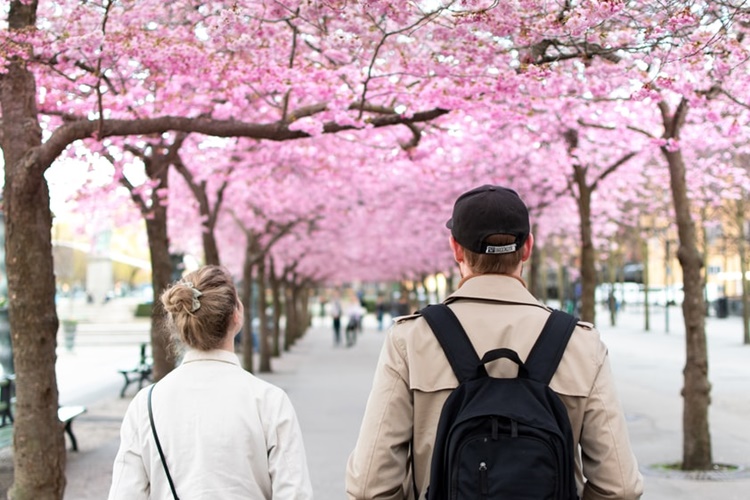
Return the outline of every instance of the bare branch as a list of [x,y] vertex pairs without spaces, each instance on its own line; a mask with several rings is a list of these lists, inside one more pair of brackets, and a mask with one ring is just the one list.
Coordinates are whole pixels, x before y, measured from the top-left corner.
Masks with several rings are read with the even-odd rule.
[[629,130],[645,135],[645,136],[653,139],[655,136],[651,133],[646,130],[640,128],[632,125],[628,125],[626,128]]
[[[522,61],[527,64],[540,65],[573,59],[592,59],[597,56],[614,63],[619,63],[621,59],[617,54],[618,51],[623,50],[624,47],[613,47],[605,48],[599,44],[586,42],[587,41],[577,42],[567,45],[555,40],[548,39],[544,39],[526,48],[525,52],[526,54]],[[550,48],[556,49],[557,53],[548,55],[547,53]]]
[[[192,132],[219,137],[244,137],[277,141],[284,141],[310,137],[309,133],[299,130],[290,130],[288,124],[278,122],[274,123],[250,123],[233,120],[218,120],[207,118],[194,118],[166,116],[155,118],[127,120],[106,119],[102,121],[101,135],[97,134],[99,121],[85,120],[65,124],[56,129],[48,141],[34,150],[32,160],[44,170],[72,143],[78,140],[95,137],[100,140],[105,137],[116,136],[162,134],[169,131]],[[375,128],[401,124],[408,124],[430,121],[448,113],[448,109],[436,108],[434,109],[415,113],[409,117],[397,114],[374,117],[366,121]],[[356,130],[361,127],[354,125],[344,125],[334,122],[326,122],[323,128],[323,134],[335,133],[347,130]]]
[[636,152],[631,152],[626,154],[621,158],[613,163],[602,172],[601,172],[591,185],[591,190],[595,191],[600,181],[602,181],[607,177],[632,158],[638,153]]
[[[102,60],[103,56],[101,55],[104,51],[104,44],[103,40],[99,47],[100,54],[97,63],[96,72],[97,80],[95,88],[97,99],[97,103],[99,114],[99,134],[101,134],[102,121],[104,116],[103,96],[101,90],[101,82],[103,78],[102,69]],[[106,27],[109,17],[109,13],[113,3],[113,0],[107,0],[106,2],[101,31],[103,36],[102,40],[106,39]]]
[[750,109],[750,104],[741,101],[723,89],[720,88],[719,91],[722,95],[726,96],[729,100],[738,105],[746,109]]
[[[382,48],[389,37],[411,31],[424,24],[428,23],[440,15],[444,8],[439,8],[432,12],[417,20],[412,24],[391,32],[386,32],[379,41],[374,50],[367,69],[367,76],[363,82],[360,100],[363,106],[367,99],[367,93],[369,89],[369,83],[373,78],[373,70],[376,61]],[[360,109],[359,117],[361,118],[365,109]]]
[[[294,62],[296,54],[299,34],[299,29],[292,23],[290,19],[286,19],[286,23],[292,30],[292,44],[289,59],[288,66],[290,69],[294,67]],[[290,88],[286,93],[283,100],[282,115],[282,120],[286,121],[289,104],[289,101],[292,90]],[[299,14],[299,7],[295,13]]]
[[408,141],[401,144],[401,148],[406,151],[417,147],[421,139],[422,133],[421,129],[412,123],[408,123],[410,124],[405,124],[407,128],[409,128],[412,133],[412,138]]
[[663,139],[678,139],[681,128],[685,121],[688,109],[688,103],[687,98],[683,97],[677,107],[673,115],[671,115],[668,104],[662,100],[658,104],[660,111],[661,111],[664,130]]
[[[144,214],[148,212],[148,207],[142,196],[136,193],[134,185],[123,175],[119,179],[120,184],[124,186],[128,191],[131,199],[136,205],[141,213]],[[114,166],[117,163],[114,157],[107,149],[102,148],[99,153]]]

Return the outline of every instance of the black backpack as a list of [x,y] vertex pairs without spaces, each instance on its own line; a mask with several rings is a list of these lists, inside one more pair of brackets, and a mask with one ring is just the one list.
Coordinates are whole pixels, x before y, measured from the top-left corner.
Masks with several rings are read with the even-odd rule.
[[[431,463],[431,481],[426,498],[432,500],[526,499],[533,500],[560,499],[570,500],[578,499],[575,478],[574,448],[571,428],[565,405],[548,385],[558,366],[577,321],[573,316],[554,310],[526,360],[522,362],[515,351],[505,348],[491,350],[480,360],[459,321],[446,304],[430,305],[420,311],[439,341],[459,382],[458,386],[446,400],[440,416]],[[483,365],[499,358],[508,358],[519,366],[518,378],[491,378]]]

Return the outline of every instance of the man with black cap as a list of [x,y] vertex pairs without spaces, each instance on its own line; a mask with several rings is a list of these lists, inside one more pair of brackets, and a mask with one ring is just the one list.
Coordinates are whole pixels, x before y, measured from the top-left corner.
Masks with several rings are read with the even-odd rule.
[[[386,338],[379,360],[357,443],[347,463],[346,488],[349,499],[414,499],[416,494],[422,499],[430,482],[430,465],[439,417],[444,403],[458,382],[438,341],[424,318],[416,314],[396,319]],[[527,207],[515,191],[501,186],[483,185],[463,194],[455,201],[452,218],[445,224],[451,231],[449,242],[462,276],[458,289],[444,301],[458,318],[479,356],[497,347],[508,347],[526,359],[551,311],[529,293],[522,278],[522,265],[531,255],[534,239],[531,233]],[[606,348],[592,324],[578,322],[549,386],[559,395],[567,410],[576,448],[576,478],[578,493],[582,499],[637,499],[642,495],[643,483],[629,440],[624,415],[616,394]],[[492,377],[516,377],[517,365],[498,362],[487,366]]]

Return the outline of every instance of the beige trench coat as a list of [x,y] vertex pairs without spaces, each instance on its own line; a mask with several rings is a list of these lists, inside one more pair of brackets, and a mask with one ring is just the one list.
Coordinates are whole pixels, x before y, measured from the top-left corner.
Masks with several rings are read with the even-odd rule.
[[[348,498],[357,500],[378,499],[414,499],[410,449],[413,437],[415,480],[420,499],[428,486],[433,443],[443,403],[458,383],[440,345],[424,319],[414,315],[398,318],[387,335],[381,352],[358,440],[347,464],[346,483]],[[580,451],[576,458],[576,472],[579,495],[585,500],[606,499],[637,499],[642,495],[643,483],[629,441],[625,419],[617,396],[605,346],[591,324],[581,322],[574,332],[550,386],[561,398],[568,410],[575,443]],[[446,300],[466,330],[480,358],[486,351],[503,346],[515,350],[522,359],[526,359],[551,310],[540,304],[515,277],[497,275],[480,275],[468,280]],[[516,376],[516,364],[500,361],[487,366],[491,375],[497,377]],[[503,304],[475,301],[471,298],[502,300]]]

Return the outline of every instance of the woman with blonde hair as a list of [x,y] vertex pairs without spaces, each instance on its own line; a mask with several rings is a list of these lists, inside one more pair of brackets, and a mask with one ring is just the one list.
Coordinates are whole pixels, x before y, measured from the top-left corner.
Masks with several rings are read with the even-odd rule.
[[206,266],[187,275],[163,293],[161,299],[179,339],[186,348],[182,364],[157,383],[141,390],[131,402],[122,423],[120,448],[115,459],[109,500],[160,499],[309,499],[313,498],[302,438],[296,415],[288,396],[280,389],[243,370],[235,353],[233,340],[242,325],[243,309],[230,274],[220,266]]

